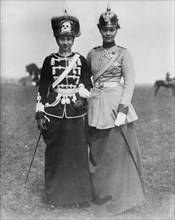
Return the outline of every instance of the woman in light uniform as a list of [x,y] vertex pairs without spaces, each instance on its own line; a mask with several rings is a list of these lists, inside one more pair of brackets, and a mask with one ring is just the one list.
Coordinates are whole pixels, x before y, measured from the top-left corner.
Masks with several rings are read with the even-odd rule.
[[[133,60],[129,50],[116,44],[115,39],[117,32],[120,27],[118,21],[117,15],[111,11],[110,7],[108,5],[106,12],[102,13],[99,19],[98,28],[102,37],[103,45],[94,48],[88,53],[87,58],[88,65],[91,69],[94,86],[91,92],[88,109],[89,138],[91,169],[91,178],[94,198],[92,202],[92,206],[116,213],[121,213],[138,205],[144,200],[144,183],[142,170],[142,166],[137,137],[134,126],[134,121],[138,119],[135,111],[131,103],[134,89],[134,80],[135,76]],[[123,78],[123,84],[120,83]]]

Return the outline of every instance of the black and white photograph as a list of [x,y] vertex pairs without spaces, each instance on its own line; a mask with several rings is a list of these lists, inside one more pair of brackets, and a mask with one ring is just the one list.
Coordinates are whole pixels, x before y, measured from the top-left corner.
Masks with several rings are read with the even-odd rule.
[[1,95],[0,99],[1,109],[1,167],[0,172],[1,186],[0,219],[5,220],[149,220],[173,220],[175,216],[175,181],[174,177],[175,145],[174,103],[175,93],[174,52],[174,0],[110,0],[106,1],[92,0],[28,0],[21,1],[15,0],[1,0]]

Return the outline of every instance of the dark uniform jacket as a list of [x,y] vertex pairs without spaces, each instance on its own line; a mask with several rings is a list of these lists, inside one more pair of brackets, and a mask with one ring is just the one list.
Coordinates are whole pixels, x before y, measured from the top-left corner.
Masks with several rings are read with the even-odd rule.
[[84,104],[88,101],[85,99],[80,98],[78,92],[78,85],[83,84],[88,91],[92,86],[90,78],[90,71],[88,67],[87,63],[84,57],[80,55],[78,59],[72,69],[64,79],[53,89],[52,86],[53,82],[58,78],[67,67],[73,58],[76,53],[73,53],[67,57],[60,56],[57,52],[46,57],[43,64],[39,86],[37,98],[36,111],[36,119],[42,118],[46,114],[54,117],[61,118],[65,117],[68,118],[75,118],[80,117],[86,114],[87,110],[85,106],[83,105],[77,109],[74,104],[79,100],[83,101]]

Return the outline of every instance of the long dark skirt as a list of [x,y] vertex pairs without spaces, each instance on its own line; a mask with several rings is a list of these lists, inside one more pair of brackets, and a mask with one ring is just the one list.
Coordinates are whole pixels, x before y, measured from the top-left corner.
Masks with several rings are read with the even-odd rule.
[[45,159],[45,188],[47,199],[48,204],[53,204],[57,205],[61,204],[82,203],[80,202],[88,201],[92,199],[92,194],[90,176],[88,158],[88,152],[87,141],[85,136],[85,132],[84,117],[72,119],[65,119],[67,118],[60,119],[52,117],[47,116],[50,121],[47,120],[47,131],[43,134],[43,138],[46,144]]
[[[92,166],[91,169],[91,177],[94,200],[92,202],[92,207],[93,205],[99,210],[100,206],[102,211],[106,210],[111,212],[120,213],[127,210],[132,208],[138,205],[143,201],[144,197],[144,185],[142,169],[141,159],[139,151],[137,138],[133,123],[132,123],[122,126],[122,133],[119,127],[112,128],[110,129],[100,130],[90,126],[89,139]],[[128,147],[127,142],[129,145]]]

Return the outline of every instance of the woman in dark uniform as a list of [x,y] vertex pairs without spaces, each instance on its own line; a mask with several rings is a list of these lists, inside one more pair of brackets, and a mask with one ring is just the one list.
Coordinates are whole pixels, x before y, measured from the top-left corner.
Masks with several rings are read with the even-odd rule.
[[65,16],[53,17],[51,21],[54,36],[59,47],[58,52],[52,54],[46,57],[43,64],[39,86],[36,108],[36,116],[38,128],[42,133],[45,144],[46,142],[45,161],[45,189],[48,203],[52,209],[53,207],[62,204],[69,204],[80,203],[91,200],[92,196],[88,159],[88,154],[87,143],[85,135],[85,116],[87,113],[87,99],[89,96],[89,91],[91,87],[90,72],[85,58],[79,54],[72,52],[71,48],[74,42],[74,38],[80,36],[80,27],[78,19],[72,16],[70,16],[65,12]]
[[[120,28],[116,14],[112,12],[108,5],[106,12],[101,14],[98,25],[99,30],[103,40],[103,45],[93,48],[88,54],[87,61],[93,75],[94,84],[89,101],[88,111],[89,133],[89,140],[91,165],[91,175],[93,194],[94,198],[92,204],[93,207],[98,208],[94,210],[105,210],[116,213],[121,213],[140,204],[144,198],[144,184],[143,180],[142,167],[137,138],[134,126],[134,121],[138,118],[131,103],[134,89],[134,70],[133,61],[129,50],[123,47],[116,45],[115,39],[118,29]],[[121,83],[121,79],[123,79],[123,84]]]

